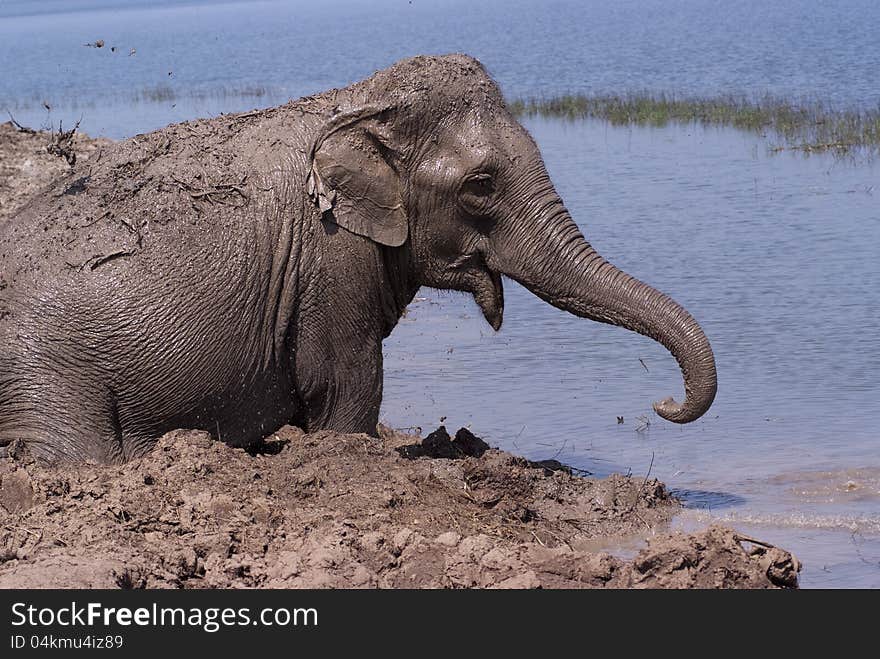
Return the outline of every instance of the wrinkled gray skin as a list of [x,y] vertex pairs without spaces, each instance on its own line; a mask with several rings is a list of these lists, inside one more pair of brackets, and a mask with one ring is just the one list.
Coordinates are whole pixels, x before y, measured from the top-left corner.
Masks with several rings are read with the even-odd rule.
[[145,453],[165,431],[180,427],[206,429],[231,445],[248,446],[286,422],[315,429],[375,433],[382,394],[382,344],[421,285],[471,292],[493,329],[502,326],[502,274],[512,278],[549,303],[578,316],[625,327],[656,339],[670,350],[682,368],[687,396],[681,405],[669,398],[654,405],[661,417],[681,424],[695,420],[711,406],[717,386],[712,348],[694,319],[671,299],[611,266],[588,245],[552,186],[534,141],[507,111],[498,88],[476,60],[458,55],[408,59],[358,84],[268,110],[180,124],[118,144],[45,190],[0,230],[0,446],[21,438],[32,454],[45,459],[119,461]]

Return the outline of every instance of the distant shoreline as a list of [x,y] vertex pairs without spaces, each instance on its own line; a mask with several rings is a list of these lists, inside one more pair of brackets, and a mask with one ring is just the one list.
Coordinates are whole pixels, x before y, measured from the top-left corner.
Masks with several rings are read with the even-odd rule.
[[[864,110],[835,108],[832,104],[819,100],[794,100],[770,95],[751,97],[744,95],[688,96],[665,92],[645,92],[619,94],[572,94],[508,99],[508,108],[518,117],[538,117],[571,121],[588,119],[606,121],[615,126],[663,127],[669,125],[696,125],[734,128],[762,136],[770,140],[770,152],[793,151],[808,153],[829,152],[841,156],[859,153],[875,157],[880,151],[880,107]],[[234,86],[215,89],[197,89],[179,90],[168,83],[131,91],[122,101],[132,104],[158,104],[215,99],[252,99],[268,106],[283,103],[290,97],[284,90],[260,85]],[[0,109],[10,115],[17,110],[49,106],[35,97],[16,101],[0,100]],[[51,104],[76,110],[98,106],[101,99],[65,99]]]
[[509,102],[510,109],[517,116],[555,118],[569,120],[592,119],[605,120],[616,126],[629,125],[661,127],[671,124],[731,127],[780,141],[770,148],[775,152],[787,150],[807,153],[831,151],[838,155],[846,155],[857,151],[875,155],[880,151],[880,107],[872,110],[838,110],[820,101],[797,102],[773,96],[751,98],[744,96],[678,97],[673,94],[641,92],[622,95],[565,95],[542,98],[516,99]]

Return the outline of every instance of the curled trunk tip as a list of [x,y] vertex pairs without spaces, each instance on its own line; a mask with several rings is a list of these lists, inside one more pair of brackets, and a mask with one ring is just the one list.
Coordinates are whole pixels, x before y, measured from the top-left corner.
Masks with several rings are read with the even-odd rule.
[[688,376],[687,370],[683,368],[685,381],[686,397],[684,403],[679,403],[672,397],[668,397],[653,404],[653,408],[658,415],[671,422],[683,424],[692,422],[699,418],[711,407],[717,392],[717,377],[713,354],[704,336],[702,338],[705,343],[701,361],[701,376],[695,384]]

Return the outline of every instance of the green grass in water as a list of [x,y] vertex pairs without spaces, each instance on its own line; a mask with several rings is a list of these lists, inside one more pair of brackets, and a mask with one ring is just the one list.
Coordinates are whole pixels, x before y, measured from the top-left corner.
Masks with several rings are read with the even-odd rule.
[[726,96],[706,98],[682,98],[664,94],[635,93],[627,95],[565,95],[544,99],[518,99],[510,102],[509,107],[515,115],[551,117],[572,120],[587,118],[606,120],[615,125],[636,125],[661,127],[671,123],[710,126],[726,126],[767,136],[774,135],[783,145],[773,147],[772,151],[797,150],[808,152],[833,151],[843,154],[858,150],[880,153],[880,108],[865,111],[837,110],[820,102],[797,103],[769,96],[757,99],[740,96]]

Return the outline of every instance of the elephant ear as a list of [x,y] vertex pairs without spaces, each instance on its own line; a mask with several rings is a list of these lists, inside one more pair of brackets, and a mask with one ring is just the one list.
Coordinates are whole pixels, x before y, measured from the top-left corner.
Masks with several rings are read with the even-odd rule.
[[345,117],[337,118],[314,144],[310,172],[307,184],[309,194],[324,214],[330,212],[335,223],[353,233],[367,237],[381,244],[394,247],[402,245],[407,239],[408,223],[402,200],[400,179],[392,163],[392,150],[387,146],[388,139],[384,126],[373,118],[376,113],[361,113],[353,113],[348,122]]

